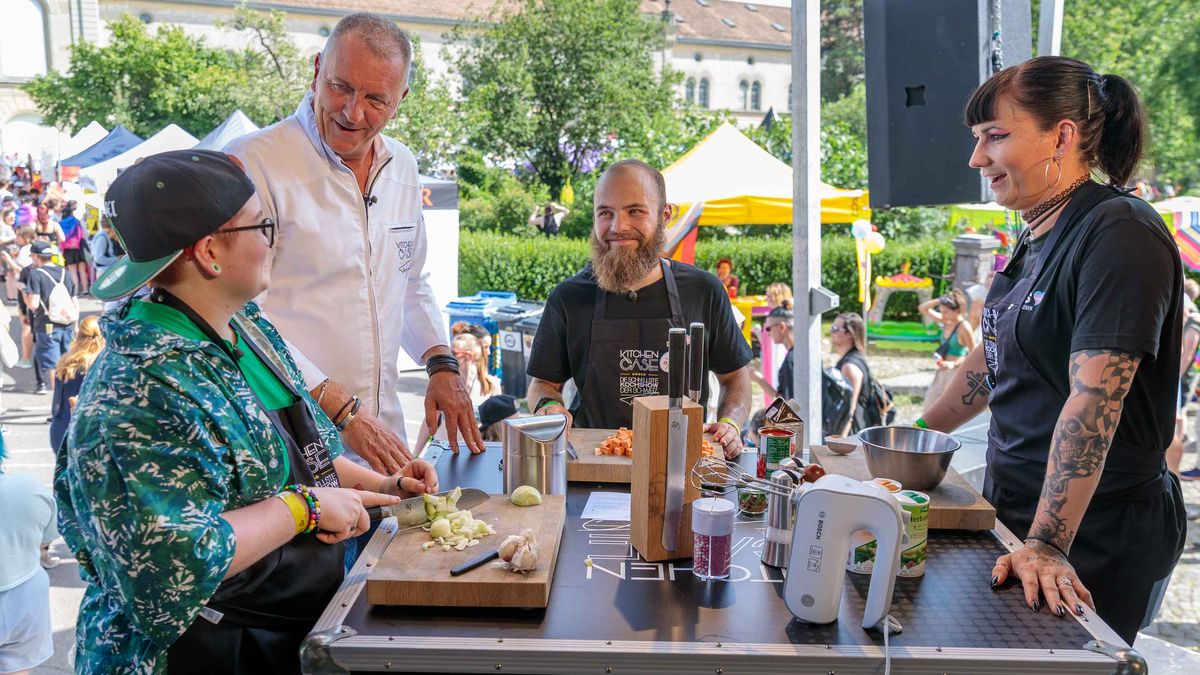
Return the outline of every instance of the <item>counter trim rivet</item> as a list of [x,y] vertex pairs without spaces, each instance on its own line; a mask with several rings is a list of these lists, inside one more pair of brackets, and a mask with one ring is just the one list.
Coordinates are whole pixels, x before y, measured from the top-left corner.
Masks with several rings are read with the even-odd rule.
[[606,666],[605,671],[607,673],[611,673],[612,671],[612,667],[610,666]]
[[612,641],[610,640],[606,640],[606,645],[612,645]]
[[341,605],[342,608],[344,608],[348,607],[348,603],[346,602],[342,602]]
[[388,639],[389,641],[393,641],[395,640],[395,636],[389,636]]
[[940,646],[938,646],[935,648],[938,653],[942,652],[942,647]]
[[499,643],[503,643],[503,638],[497,638],[497,642]]
[[496,664],[494,668],[498,671],[502,669],[502,664]]
[[715,646],[719,648],[722,647],[722,643],[721,642],[717,642]]

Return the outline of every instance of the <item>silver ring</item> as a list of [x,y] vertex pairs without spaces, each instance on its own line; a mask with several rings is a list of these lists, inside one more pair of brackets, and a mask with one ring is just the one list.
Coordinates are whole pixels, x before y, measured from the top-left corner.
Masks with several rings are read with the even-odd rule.
[[1062,578],[1057,581],[1057,584],[1060,586],[1073,587],[1073,583],[1071,579],[1067,578]]

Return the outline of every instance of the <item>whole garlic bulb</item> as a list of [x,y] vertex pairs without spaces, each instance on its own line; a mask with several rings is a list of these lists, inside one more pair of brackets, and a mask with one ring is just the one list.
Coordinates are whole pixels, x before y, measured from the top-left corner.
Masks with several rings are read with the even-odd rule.
[[536,569],[538,563],[539,551],[537,544],[530,537],[525,545],[518,548],[515,553],[510,563],[514,571],[528,572]]
[[509,535],[501,544],[498,550],[499,554],[499,558],[505,562],[511,562],[517,550],[525,544],[526,540],[523,535]]

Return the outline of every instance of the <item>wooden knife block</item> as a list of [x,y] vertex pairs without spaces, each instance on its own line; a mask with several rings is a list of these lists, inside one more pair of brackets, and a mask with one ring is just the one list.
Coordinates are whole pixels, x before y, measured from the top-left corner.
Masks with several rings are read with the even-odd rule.
[[669,424],[668,396],[647,396],[633,399],[633,459],[631,489],[631,512],[630,533],[632,545],[645,560],[652,562],[693,557],[693,536],[691,526],[691,503],[701,495],[699,489],[691,485],[690,470],[701,457],[703,433],[703,408],[688,398],[683,399],[682,411],[688,421],[686,458],[683,469],[684,498],[683,503],[683,514],[675,552],[667,551],[662,544],[663,518],[666,503]]

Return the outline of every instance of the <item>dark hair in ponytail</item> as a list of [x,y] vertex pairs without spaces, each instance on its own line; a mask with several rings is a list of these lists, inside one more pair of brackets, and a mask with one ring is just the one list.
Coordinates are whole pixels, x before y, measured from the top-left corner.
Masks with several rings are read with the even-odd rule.
[[1105,74],[1100,79],[1101,102],[1104,108],[1102,135],[1094,145],[1094,162],[1110,179],[1110,184],[1120,187],[1128,183],[1144,153],[1148,140],[1145,111],[1135,88],[1126,78],[1112,74]]
[[1110,185],[1121,187],[1129,182],[1148,143],[1145,112],[1137,92],[1128,80],[1113,74],[1101,76],[1089,65],[1079,60],[1057,56],[1040,56],[1002,70],[991,77],[972,94],[964,110],[964,122],[968,127],[996,119],[998,101],[1006,94],[1020,108],[1032,116],[1043,130],[1049,130],[1061,120],[1070,118],[1077,126],[1080,134],[1079,149],[1086,163],[1107,175]]

